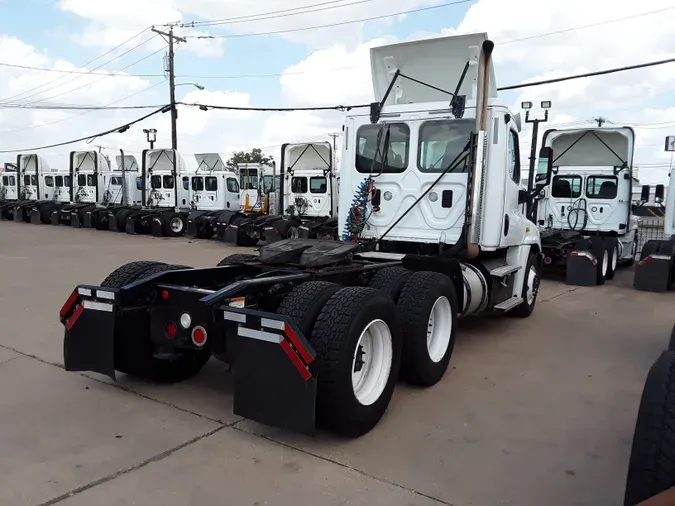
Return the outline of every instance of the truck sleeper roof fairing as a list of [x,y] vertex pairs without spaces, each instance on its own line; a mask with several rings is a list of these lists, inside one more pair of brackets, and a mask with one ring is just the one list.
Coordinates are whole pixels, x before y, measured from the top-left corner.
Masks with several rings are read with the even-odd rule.
[[308,143],[286,144],[282,147],[283,151],[282,161],[284,172],[289,171],[318,170],[320,171],[332,169],[332,148],[329,142],[321,142],[319,143]]
[[[443,102],[449,102],[451,98],[449,94],[439,90],[455,91],[454,87],[460,80],[474,47],[479,52],[483,43],[488,40],[487,33],[475,33],[466,35],[442,37],[424,40],[399,43],[371,48],[370,52],[372,81],[376,101],[381,102],[386,94],[397,69],[401,74],[383,105]],[[467,100],[476,100],[477,77],[471,73],[466,76],[459,91],[459,95],[466,95]],[[496,83],[494,67],[490,59],[488,98],[498,98]],[[428,84],[429,87],[401,76],[408,76]]]
[[200,154],[196,154],[194,155],[198,165],[196,172],[228,171],[225,163],[219,153],[202,153]]
[[107,171],[111,170],[108,160],[97,151],[72,151],[70,154],[70,158],[71,170],[83,173],[90,173]]
[[607,128],[602,127],[562,130],[549,130],[545,132],[542,145],[553,148],[553,167],[621,167],[632,168],[634,152],[635,134],[632,128],[628,127]]
[[115,159],[118,170],[121,171],[122,169],[122,161],[124,161],[124,171],[138,172],[139,168],[136,157],[133,155],[124,155],[124,157],[121,155],[117,155]]

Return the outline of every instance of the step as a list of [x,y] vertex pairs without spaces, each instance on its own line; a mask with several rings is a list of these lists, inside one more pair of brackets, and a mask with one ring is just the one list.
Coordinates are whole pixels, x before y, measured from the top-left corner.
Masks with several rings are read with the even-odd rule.
[[521,266],[509,265],[498,267],[490,271],[490,275],[496,277],[501,278],[518,271],[521,269]]
[[508,311],[516,307],[522,303],[523,299],[522,297],[513,297],[494,306],[494,310],[503,311]]

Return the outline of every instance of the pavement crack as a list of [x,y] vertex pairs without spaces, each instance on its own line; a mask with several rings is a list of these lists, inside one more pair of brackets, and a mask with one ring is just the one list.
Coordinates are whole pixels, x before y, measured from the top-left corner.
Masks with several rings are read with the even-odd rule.
[[272,437],[260,434],[247,430],[236,425],[239,421],[231,426],[232,429],[257,437],[261,438],[286,448],[298,451],[304,454],[321,460],[359,474],[363,476],[381,483],[389,485],[397,488],[434,501],[445,506],[459,506],[454,504],[420,491],[369,473],[359,469],[330,458],[273,438]]
[[[87,379],[109,387],[114,388],[139,397],[165,406],[197,417],[201,419],[220,424],[225,427],[232,426],[244,419],[240,418],[232,422],[227,423],[222,420],[210,417],[188,409],[179,406],[172,403],[160,400],[134,390],[116,383],[110,383],[104,380],[93,377],[81,371],[78,375]],[[53,366],[65,371],[65,367],[62,364],[51,362],[31,354],[26,353],[8,346],[0,344],[0,347],[18,354],[22,357],[12,357],[4,362],[7,362],[16,358],[30,358],[47,365]]]
[[541,301],[541,303],[544,303],[549,302],[563,296],[581,289],[581,287],[575,287],[577,288],[572,288],[564,292],[551,297],[547,299]]
[[183,443],[126,468],[110,474],[74,489],[61,495],[42,503],[36,506],[51,506],[88,490],[97,486],[113,480],[121,476],[145,467],[152,463],[160,461],[170,456],[174,453],[187,447],[201,440],[212,436],[227,427],[224,424],[214,429],[191,439]]

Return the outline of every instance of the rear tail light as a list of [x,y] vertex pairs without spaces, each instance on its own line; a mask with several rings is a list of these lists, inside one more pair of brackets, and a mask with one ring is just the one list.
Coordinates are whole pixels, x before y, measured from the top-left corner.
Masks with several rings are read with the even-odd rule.
[[207,340],[207,333],[204,328],[200,326],[196,326],[192,332],[192,341],[196,346],[201,347],[205,345]]
[[171,322],[168,322],[165,328],[166,335],[170,338],[173,338],[177,336],[178,329],[175,323]]

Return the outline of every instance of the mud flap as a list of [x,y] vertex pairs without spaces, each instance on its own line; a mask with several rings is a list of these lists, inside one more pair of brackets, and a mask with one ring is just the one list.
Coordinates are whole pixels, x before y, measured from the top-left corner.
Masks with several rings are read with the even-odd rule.
[[191,237],[200,238],[200,236],[203,232],[203,224],[200,218],[206,213],[203,211],[193,211],[188,214],[187,221],[187,225],[186,234]]
[[[170,213],[163,213],[157,215],[150,218],[151,231],[151,235],[155,237],[164,237],[163,226],[164,217]],[[170,221],[171,217],[168,218]]]
[[671,289],[672,281],[672,274],[673,258],[669,255],[651,254],[639,262],[636,266],[634,277],[634,288],[641,291],[660,292],[665,292]]
[[238,225],[230,224],[226,226],[218,226],[217,239],[221,241],[237,245],[239,230]]
[[265,225],[263,228],[263,232],[265,240],[268,244],[271,243],[277,242],[282,240],[281,235],[275,223],[270,225]]
[[305,225],[302,225],[298,227],[298,238],[301,239],[307,239],[311,238],[311,231],[309,226]]
[[71,227],[76,228],[81,228],[82,224],[80,220],[80,215],[79,211],[73,211],[71,214],[71,221],[70,223]]
[[[95,226],[94,213],[96,211],[86,211],[84,217],[83,222],[83,226],[86,228],[94,228]],[[100,213],[106,211],[97,211]],[[97,218],[99,218],[100,219],[101,218],[97,216]]]
[[42,224],[41,220],[40,211],[37,207],[35,207],[30,209],[30,223],[36,225]]
[[15,207],[13,218],[13,221],[17,222],[21,222],[25,220],[23,219],[24,215],[24,207],[19,205]]
[[257,422],[310,435],[315,434],[315,410],[317,387],[316,353],[295,325],[275,314],[225,306],[218,310],[226,325],[228,337],[234,346],[234,413]]
[[133,235],[137,235],[137,225],[140,226],[140,216],[129,216],[126,221],[125,230],[126,234]]
[[115,381],[114,352],[115,312],[114,299],[117,293],[107,289],[103,290],[92,287],[79,286],[70,296],[61,310],[60,317],[65,328],[64,341],[64,366],[67,371],[90,371],[106,375]]
[[108,211],[108,230],[115,232],[120,232],[120,231],[117,224],[117,220],[116,213]]
[[566,271],[566,284],[577,286],[596,286],[598,283],[597,279],[598,275],[597,258],[591,253],[587,251],[573,251],[567,256]]

